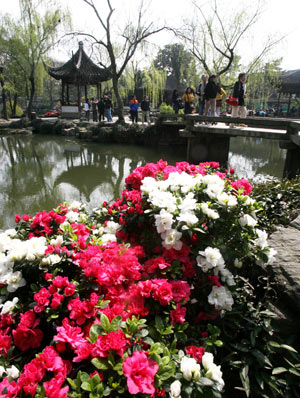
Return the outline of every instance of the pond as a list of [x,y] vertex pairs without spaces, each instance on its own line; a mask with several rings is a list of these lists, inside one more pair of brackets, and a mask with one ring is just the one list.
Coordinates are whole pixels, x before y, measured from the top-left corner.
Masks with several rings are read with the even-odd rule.
[[[0,136],[0,204],[1,208],[0,223],[0,230],[8,228],[14,225],[14,218],[16,213],[33,215],[39,211],[52,209],[62,202],[76,200],[86,203],[89,210],[97,206],[105,200],[111,201],[118,197],[124,186],[125,177],[137,167],[146,163],[164,159],[170,164],[185,160],[185,148],[127,146],[123,145],[91,143],[81,142],[74,138],[46,136],[39,135],[29,136],[11,136]],[[251,179],[260,174],[281,177],[284,163],[285,151],[279,148],[278,141],[247,138],[238,138],[231,139],[229,161],[229,167],[234,167],[239,177]]]

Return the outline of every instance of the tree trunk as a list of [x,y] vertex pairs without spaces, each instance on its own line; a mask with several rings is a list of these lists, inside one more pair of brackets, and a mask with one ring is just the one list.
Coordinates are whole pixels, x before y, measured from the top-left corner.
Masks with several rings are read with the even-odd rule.
[[4,82],[4,80],[1,76],[0,81],[0,82],[2,89],[2,95],[3,111],[3,118],[7,120],[8,120],[7,104],[6,101],[7,99],[6,94],[6,90]]
[[29,77],[30,85],[30,92],[28,105],[27,110],[27,115],[29,118],[30,119],[31,117],[33,101],[34,96],[35,92],[35,85],[34,74],[31,74],[30,79]]
[[16,112],[18,99],[18,95],[16,92],[14,95],[13,108],[13,110],[12,111],[14,116],[16,116]]
[[115,96],[117,103],[117,110],[118,122],[123,122],[125,121],[124,117],[124,113],[123,106],[124,106],[122,98],[120,94],[118,80],[114,73],[112,78],[113,84],[113,88]]

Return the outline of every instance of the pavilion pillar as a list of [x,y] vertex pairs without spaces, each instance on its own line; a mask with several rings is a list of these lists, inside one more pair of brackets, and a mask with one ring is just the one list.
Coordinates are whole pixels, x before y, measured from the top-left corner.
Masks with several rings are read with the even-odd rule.
[[79,83],[77,86],[77,95],[78,111],[80,115],[81,113],[81,89]]
[[289,98],[288,105],[287,113],[288,115],[290,111],[290,107],[291,101],[292,93],[289,94]]
[[97,98],[99,99],[101,95],[101,84],[100,86],[98,82],[97,85]]
[[61,101],[62,105],[65,105],[65,84],[62,80],[62,88],[61,97]]
[[67,105],[71,104],[70,103],[69,98],[69,85],[67,82],[67,89],[66,93],[67,99]]
[[84,87],[85,93],[85,101],[87,101],[88,97],[88,92],[86,84]]

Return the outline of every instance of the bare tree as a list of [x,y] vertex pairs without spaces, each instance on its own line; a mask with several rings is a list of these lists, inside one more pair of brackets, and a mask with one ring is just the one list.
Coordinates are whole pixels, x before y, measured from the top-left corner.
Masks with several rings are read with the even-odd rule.
[[108,8],[108,11],[105,20],[101,9],[101,15],[93,0],[82,0],[92,8],[100,24],[102,32],[104,32],[103,38],[101,39],[89,34],[83,34],[93,39],[94,43],[104,47],[109,56],[110,64],[109,68],[111,69],[113,89],[117,103],[117,114],[120,121],[124,121],[123,102],[119,89],[119,80],[123,73],[129,61],[132,59],[138,48],[148,37],[163,30],[165,27],[155,27],[153,22],[149,22],[149,18],[146,23],[146,10],[147,8],[143,0],[140,1],[137,10],[138,10],[138,14],[136,22],[128,22],[120,35],[122,42],[121,46],[116,43],[116,39],[113,35],[111,27],[111,20],[115,10],[112,6],[111,0],[106,0]]
[[[207,73],[221,75],[226,73],[232,66],[238,54],[238,48],[242,41],[249,32],[252,27],[258,22],[262,12],[262,1],[258,0],[253,11],[250,13],[244,9],[235,12],[227,18],[218,7],[218,0],[212,0],[210,13],[196,0],[193,3],[195,7],[195,16],[193,20],[186,22],[184,27],[178,29],[170,28],[184,42],[186,46],[202,66]],[[274,38],[267,38],[258,54],[254,56],[248,68],[249,72],[253,66],[259,62],[262,57],[274,47],[282,38],[278,39]]]

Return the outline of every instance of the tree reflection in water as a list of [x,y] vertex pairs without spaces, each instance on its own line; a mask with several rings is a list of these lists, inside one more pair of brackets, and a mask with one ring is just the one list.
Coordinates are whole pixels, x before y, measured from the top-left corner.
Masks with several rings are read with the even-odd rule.
[[[33,215],[36,211],[49,210],[64,201],[78,200],[87,203],[89,210],[97,206],[105,200],[112,201],[119,195],[123,188],[125,177],[137,167],[149,162],[155,162],[161,159],[167,160],[170,165],[185,160],[186,148],[176,148],[166,147],[158,148],[129,146],[109,144],[83,143],[72,138],[34,135],[36,136],[13,136],[1,137],[0,164],[0,202],[1,206],[0,229],[8,228],[14,224],[14,217],[16,213]],[[281,176],[284,162],[284,151],[280,150],[277,142],[256,141],[252,139],[237,138],[231,140],[231,144],[229,162],[231,167],[236,168],[240,176],[250,178],[259,173]]]

